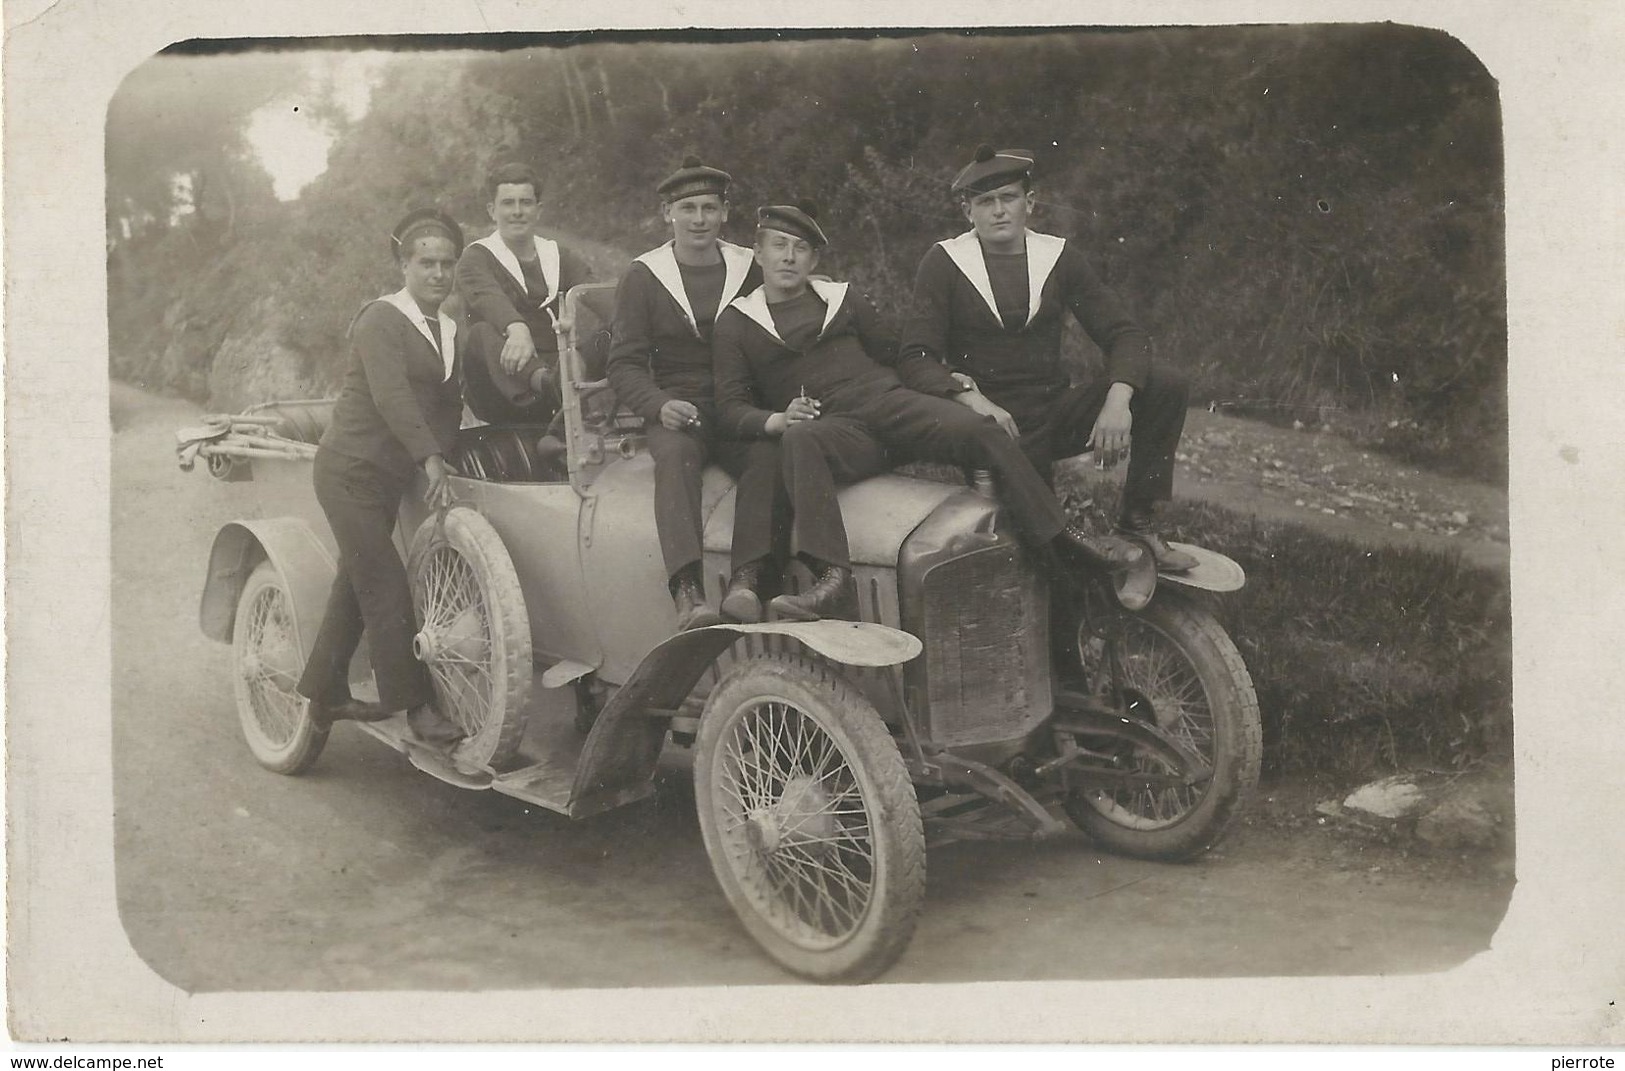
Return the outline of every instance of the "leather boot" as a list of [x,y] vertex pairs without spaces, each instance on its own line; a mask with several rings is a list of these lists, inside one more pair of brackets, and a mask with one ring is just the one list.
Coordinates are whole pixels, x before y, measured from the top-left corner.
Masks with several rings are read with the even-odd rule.
[[341,702],[331,705],[318,700],[309,700],[310,717],[314,727],[320,729],[329,728],[334,722],[348,720],[362,722],[376,722],[390,718],[392,714],[377,704],[351,698],[347,698]]
[[1056,549],[1064,555],[1081,555],[1093,566],[1110,570],[1122,569],[1132,566],[1144,556],[1145,550],[1132,540],[1118,535],[1095,535],[1074,524],[1068,524],[1058,535],[1055,541]]
[[1086,568],[1106,571],[1109,576],[1114,594],[1120,604],[1131,611],[1138,611],[1148,605],[1155,591],[1157,574],[1154,557],[1134,538],[1118,534],[1095,535],[1074,525],[1067,525],[1053,542],[1054,553],[1059,557],[1081,560]]
[[705,602],[705,596],[699,581],[691,575],[683,575],[678,579],[673,595],[677,613],[677,631],[681,632],[718,624],[721,620],[720,615]]
[[1126,506],[1118,524],[1118,531],[1135,539],[1146,546],[1152,553],[1158,571],[1176,573],[1189,571],[1198,565],[1198,560],[1189,553],[1171,547],[1156,533],[1153,508],[1148,505]]
[[771,609],[781,618],[802,621],[813,621],[828,616],[840,616],[851,578],[850,570],[839,566],[825,565],[810,588],[798,594],[777,596],[770,603]]
[[721,606],[721,613],[725,619],[742,623],[755,623],[762,620],[763,612],[762,602],[756,590],[760,582],[763,563],[759,560],[742,566],[734,572]]

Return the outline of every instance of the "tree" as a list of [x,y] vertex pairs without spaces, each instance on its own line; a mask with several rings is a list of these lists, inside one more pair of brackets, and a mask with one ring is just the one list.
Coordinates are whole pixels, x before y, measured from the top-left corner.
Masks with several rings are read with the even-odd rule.
[[132,240],[153,229],[164,230],[187,216],[222,226],[228,235],[240,214],[274,202],[269,177],[245,139],[246,121],[255,110],[277,99],[297,94],[307,80],[303,61],[297,54],[268,53],[226,56],[160,54],[130,73],[109,104],[106,129],[107,213],[110,246]]

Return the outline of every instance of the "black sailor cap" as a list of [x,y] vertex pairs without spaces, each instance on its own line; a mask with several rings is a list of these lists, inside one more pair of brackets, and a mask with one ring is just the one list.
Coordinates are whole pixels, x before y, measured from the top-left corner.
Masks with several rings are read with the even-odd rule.
[[446,214],[430,207],[409,212],[396,224],[391,233],[391,252],[395,257],[399,257],[406,242],[421,232],[429,233],[440,232],[452,241],[457,255],[461,255],[464,245],[464,238],[460,226]]
[[1020,149],[1005,149],[996,151],[986,144],[978,146],[974,161],[959,172],[953,181],[951,189],[952,194],[986,192],[1030,174],[1035,161],[1031,151]]
[[662,181],[657,187],[657,191],[664,202],[674,202],[687,197],[709,194],[724,196],[733,178],[729,173],[703,164],[698,157],[690,156],[683,161],[683,166]]
[[827,246],[828,240],[817,221],[818,206],[812,201],[801,201],[794,204],[771,205],[758,208],[758,230],[769,229],[789,234],[807,241],[815,248]]

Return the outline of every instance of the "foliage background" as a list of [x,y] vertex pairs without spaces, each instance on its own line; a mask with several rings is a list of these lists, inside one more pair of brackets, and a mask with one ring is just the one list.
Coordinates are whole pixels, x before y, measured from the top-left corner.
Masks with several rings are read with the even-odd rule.
[[[768,199],[814,198],[836,243],[828,268],[865,288],[886,313],[901,313],[916,263],[930,243],[965,229],[946,182],[982,141],[1037,150],[1038,227],[1080,241],[1154,335],[1160,353],[1194,374],[1197,400],[1286,420],[1329,421],[1373,444],[1450,471],[1504,481],[1506,463],[1504,250],[1499,104],[1494,80],[1459,42],[1434,30],[1375,25],[747,38],[737,34],[450,39],[473,49],[396,41],[363,119],[351,121],[297,53],[181,46],[134,71],[109,108],[107,160],[112,373],[223,407],[332,389],[345,362],[344,329],[361,302],[396,286],[384,235],[405,208],[436,203],[478,235],[487,230],[480,179],[492,163],[522,158],[543,173],[544,230],[577,241],[606,279],[662,237],[653,185],[691,151],[737,175],[730,237],[747,242],[754,208]],[[294,201],[279,202],[242,134],[250,111],[277,98],[298,100],[339,131],[325,172]],[[1067,341],[1080,372],[1098,356],[1077,331]]]

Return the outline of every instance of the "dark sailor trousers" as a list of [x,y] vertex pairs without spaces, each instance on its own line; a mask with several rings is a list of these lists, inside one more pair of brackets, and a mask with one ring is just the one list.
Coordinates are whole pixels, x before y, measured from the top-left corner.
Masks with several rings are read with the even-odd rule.
[[825,563],[850,568],[850,551],[836,496],[836,487],[887,471],[892,463],[914,459],[939,461],[967,468],[988,468],[995,474],[1002,502],[1010,509],[1024,538],[1036,546],[1049,542],[1065,527],[1066,516],[1045,480],[1038,475],[1018,445],[991,418],[978,415],[960,403],[895,386],[851,411],[792,424],[780,439],[784,479],[794,513],[794,528],[799,552]]
[[[1147,382],[1133,393],[1129,405],[1132,418],[1130,433],[1131,447],[1123,498],[1125,506],[1142,507],[1171,498],[1176,451],[1183,431],[1188,399],[1188,384],[1183,372],[1156,363]],[[1084,453],[1111,384],[1105,378],[1066,389],[1046,408],[1011,412],[1022,432],[1020,444],[1045,482],[1049,482],[1055,461]]]
[[[655,516],[663,560],[669,579],[702,560],[703,543],[702,484],[704,467],[708,459],[723,468],[737,481],[731,557],[733,569],[770,556],[787,544],[789,502],[780,474],[778,443],[771,441],[708,440],[692,432],[669,429],[655,422],[646,427],[646,441],[655,464]],[[709,412],[702,408],[702,418],[710,418]]]
[[331,706],[349,699],[348,668],[364,630],[381,706],[388,711],[407,709],[434,700],[427,670],[412,652],[412,642],[417,626],[407,575],[392,538],[401,499],[410,477],[394,475],[369,462],[319,448],[314,465],[314,490],[338,545],[337,572],[309,660],[297,687],[302,695]]

